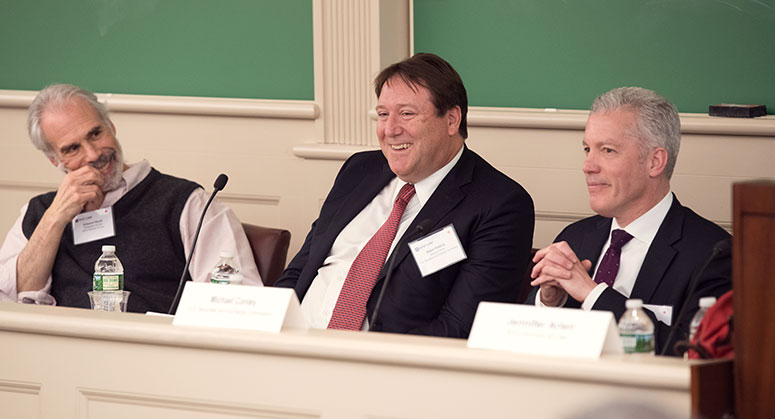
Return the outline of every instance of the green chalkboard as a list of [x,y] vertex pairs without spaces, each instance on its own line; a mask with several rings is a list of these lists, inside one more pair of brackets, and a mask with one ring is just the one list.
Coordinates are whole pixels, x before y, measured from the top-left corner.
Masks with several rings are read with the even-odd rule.
[[765,104],[771,115],[775,110],[775,0],[414,0],[414,51],[419,52],[434,52],[447,59],[460,73],[468,90],[470,103],[475,106],[587,109],[596,96],[615,87],[634,85],[652,89],[673,101],[682,112],[708,113],[708,105],[720,103]]
[[62,82],[77,84],[96,92],[185,96],[310,100],[314,98],[312,8],[311,0],[0,0],[0,89],[37,90],[48,84]]

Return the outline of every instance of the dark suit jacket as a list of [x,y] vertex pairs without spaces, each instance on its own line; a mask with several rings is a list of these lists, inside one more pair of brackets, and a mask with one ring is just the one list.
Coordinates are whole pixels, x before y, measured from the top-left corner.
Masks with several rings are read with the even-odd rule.
[[[687,295],[690,281],[700,273],[701,266],[710,258],[715,243],[730,238],[729,234],[719,226],[701,217],[690,209],[681,205],[675,196],[673,202],[648,251],[633,288],[630,298],[642,299],[647,304],[673,306],[673,324],[679,328],[671,342],[665,342],[671,330],[666,324],[657,321],[651,312],[646,310],[655,325],[656,352],[660,353],[665,344],[670,349],[675,341],[687,338],[690,320],[698,308],[699,298],[707,296],[719,297],[731,288],[731,256],[729,252],[722,253],[711,262],[699,280],[695,291],[691,296]],[[567,241],[580,260],[590,259],[593,271],[610,231],[612,219],[594,215],[567,226],[554,241]],[[625,311],[626,297],[612,288],[607,288],[594,304],[593,309],[612,311],[617,321]],[[527,300],[527,304],[534,304],[538,287],[534,287]],[[581,304],[570,297],[564,306],[578,308]],[[684,304],[688,304],[686,314],[680,319],[675,319]]]
[[[391,281],[386,289],[377,324],[371,325],[372,330],[467,338],[479,301],[514,302],[528,263],[534,226],[534,211],[531,197],[521,186],[494,168],[476,154],[466,148],[458,162],[442,181],[418,214],[394,250],[396,260]],[[275,285],[294,288],[302,300],[341,230],[395,177],[380,150],[355,154],[342,167],[316,221],[312,225],[304,244]],[[406,243],[417,238],[413,233],[419,223],[430,223],[424,234],[453,224],[467,255],[466,259],[423,278]],[[384,266],[367,304],[367,315],[370,319],[387,270]]]

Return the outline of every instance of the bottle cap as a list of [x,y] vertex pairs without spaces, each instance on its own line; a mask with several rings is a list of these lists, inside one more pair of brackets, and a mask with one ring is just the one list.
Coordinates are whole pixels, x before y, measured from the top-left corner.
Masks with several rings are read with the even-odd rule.
[[644,302],[640,299],[630,299],[626,301],[626,308],[629,309],[637,309],[642,307],[643,303]]
[[699,300],[699,307],[702,308],[708,308],[712,306],[716,301],[716,297],[704,297]]
[[232,258],[234,255],[232,251],[221,251],[220,253],[220,257],[223,258]]
[[102,248],[102,252],[115,252],[115,245],[103,245]]

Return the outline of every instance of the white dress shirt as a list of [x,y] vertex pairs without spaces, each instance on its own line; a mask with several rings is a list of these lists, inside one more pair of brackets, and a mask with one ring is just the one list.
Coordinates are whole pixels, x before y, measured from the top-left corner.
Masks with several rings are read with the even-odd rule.
[[[614,289],[626,297],[630,296],[640,270],[649,248],[673,202],[673,194],[669,192],[660,202],[627,226],[624,230],[634,237],[622,247],[620,267],[613,285]],[[582,309],[591,310],[597,300],[608,285],[601,283],[593,289],[582,304]],[[610,231],[609,237],[602,249],[594,271],[596,273],[605,253],[610,245]],[[620,228],[615,218],[611,222],[611,231]]]
[[[347,275],[353,262],[364,246],[384,223],[392,210],[394,201],[405,182],[395,177],[373,199],[339,234],[333,244],[329,253],[311,284],[301,304],[302,312],[309,327],[323,329],[327,327]],[[408,203],[402,217],[396,235],[386,259],[388,259],[393,249],[407,229],[441,182],[456,164],[462,154],[462,147],[451,161],[428,177],[414,184],[416,193]]]
[[[232,251],[244,277],[243,285],[262,285],[251,250],[240,221],[230,208],[214,200],[208,210],[201,230],[197,246],[191,260],[189,271],[194,281],[204,282],[209,280],[209,273],[219,260],[220,251]],[[22,222],[29,204],[25,204],[22,208],[19,217],[7,235],[5,241],[0,249],[0,299],[41,304],[56,304],[55,299],[49,294],[52,280],[50,275],[43,289],[36,291],[16,292],[16,264],[18,256],[28,241],[22,230]],[[199,219],[209,196],[203,189],[197,188],[190,195],[182,211],[180,218],[181,237],[186,256],[190,251]],[[117,188],[106,193],[101,208],[112,206],[128,192],[148,176],[151,170],[150,164],[145,160],[131,165],[123,172],[121,182]],[[120,259],[120,248],[116,252]],[[95,261],[101,255],[94,255]]]
[[[673,195],[670,191],[657,204],[623,229],[634,237],[622,247],[620,258],[620,266],[614,282],[613,288],[626,297],[630,296],[640,270],[649,248],[673,202]],[[580,307],[585,310],[590,311],[597,300],[608,286],[604,283],[600,283],[591,291]],[[606,251],[610,245],[611,237],[610,231],[621,228],[614,217],[608,237],[599,254],[600,256],[593,271],[595,275]],[[544,306],[540,299],[540,288],[535,299],[536,306]]]

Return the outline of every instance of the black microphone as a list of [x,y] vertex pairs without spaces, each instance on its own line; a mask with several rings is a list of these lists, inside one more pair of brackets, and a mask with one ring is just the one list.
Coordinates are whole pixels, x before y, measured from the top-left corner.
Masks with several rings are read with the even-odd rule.
[[176,294],[168,311],[168,314],[175,314],[185,283],[185,276],[188,271],[192,256],[195,249],[206,212],[215,196],[219,191],[223,189],[228,181],[228,175],[221,173],[214,182],[214,189],[203,210],[197,227],[191,249],[187,258],[186,263],[180,278]]
[[219,191],[223,189],[226,185],[228,181],[228,177],[227,175],[222,173],[217,178],[214,183],[214,187],[213,196]]
[[681,321],[685,315],[701,276],[703,275],[709,264],[719,256],[727,254],[731,251],[731,245],[729,237],[715,243],[710,256],[706,260],[690,283],[687,293],[687,297],[679,312],[676,317],[670,332],[660,354],[660,355],[666,355],[668,348],[678,329]]
[[[376,304],[366,331],[370,331],[377,323],[378,316],[382,301],[388,284],[392,276],[393,269],[398,251],[399,246],[403,243],[398,243],[390,256],[385,279],[380,290]],[[419,223],[411,233],[412,234],[405,235],[406,239],[401,241],[406,243],[423,234],[423,232],[429,229],[432,223],[431,219],[425,219]]]

